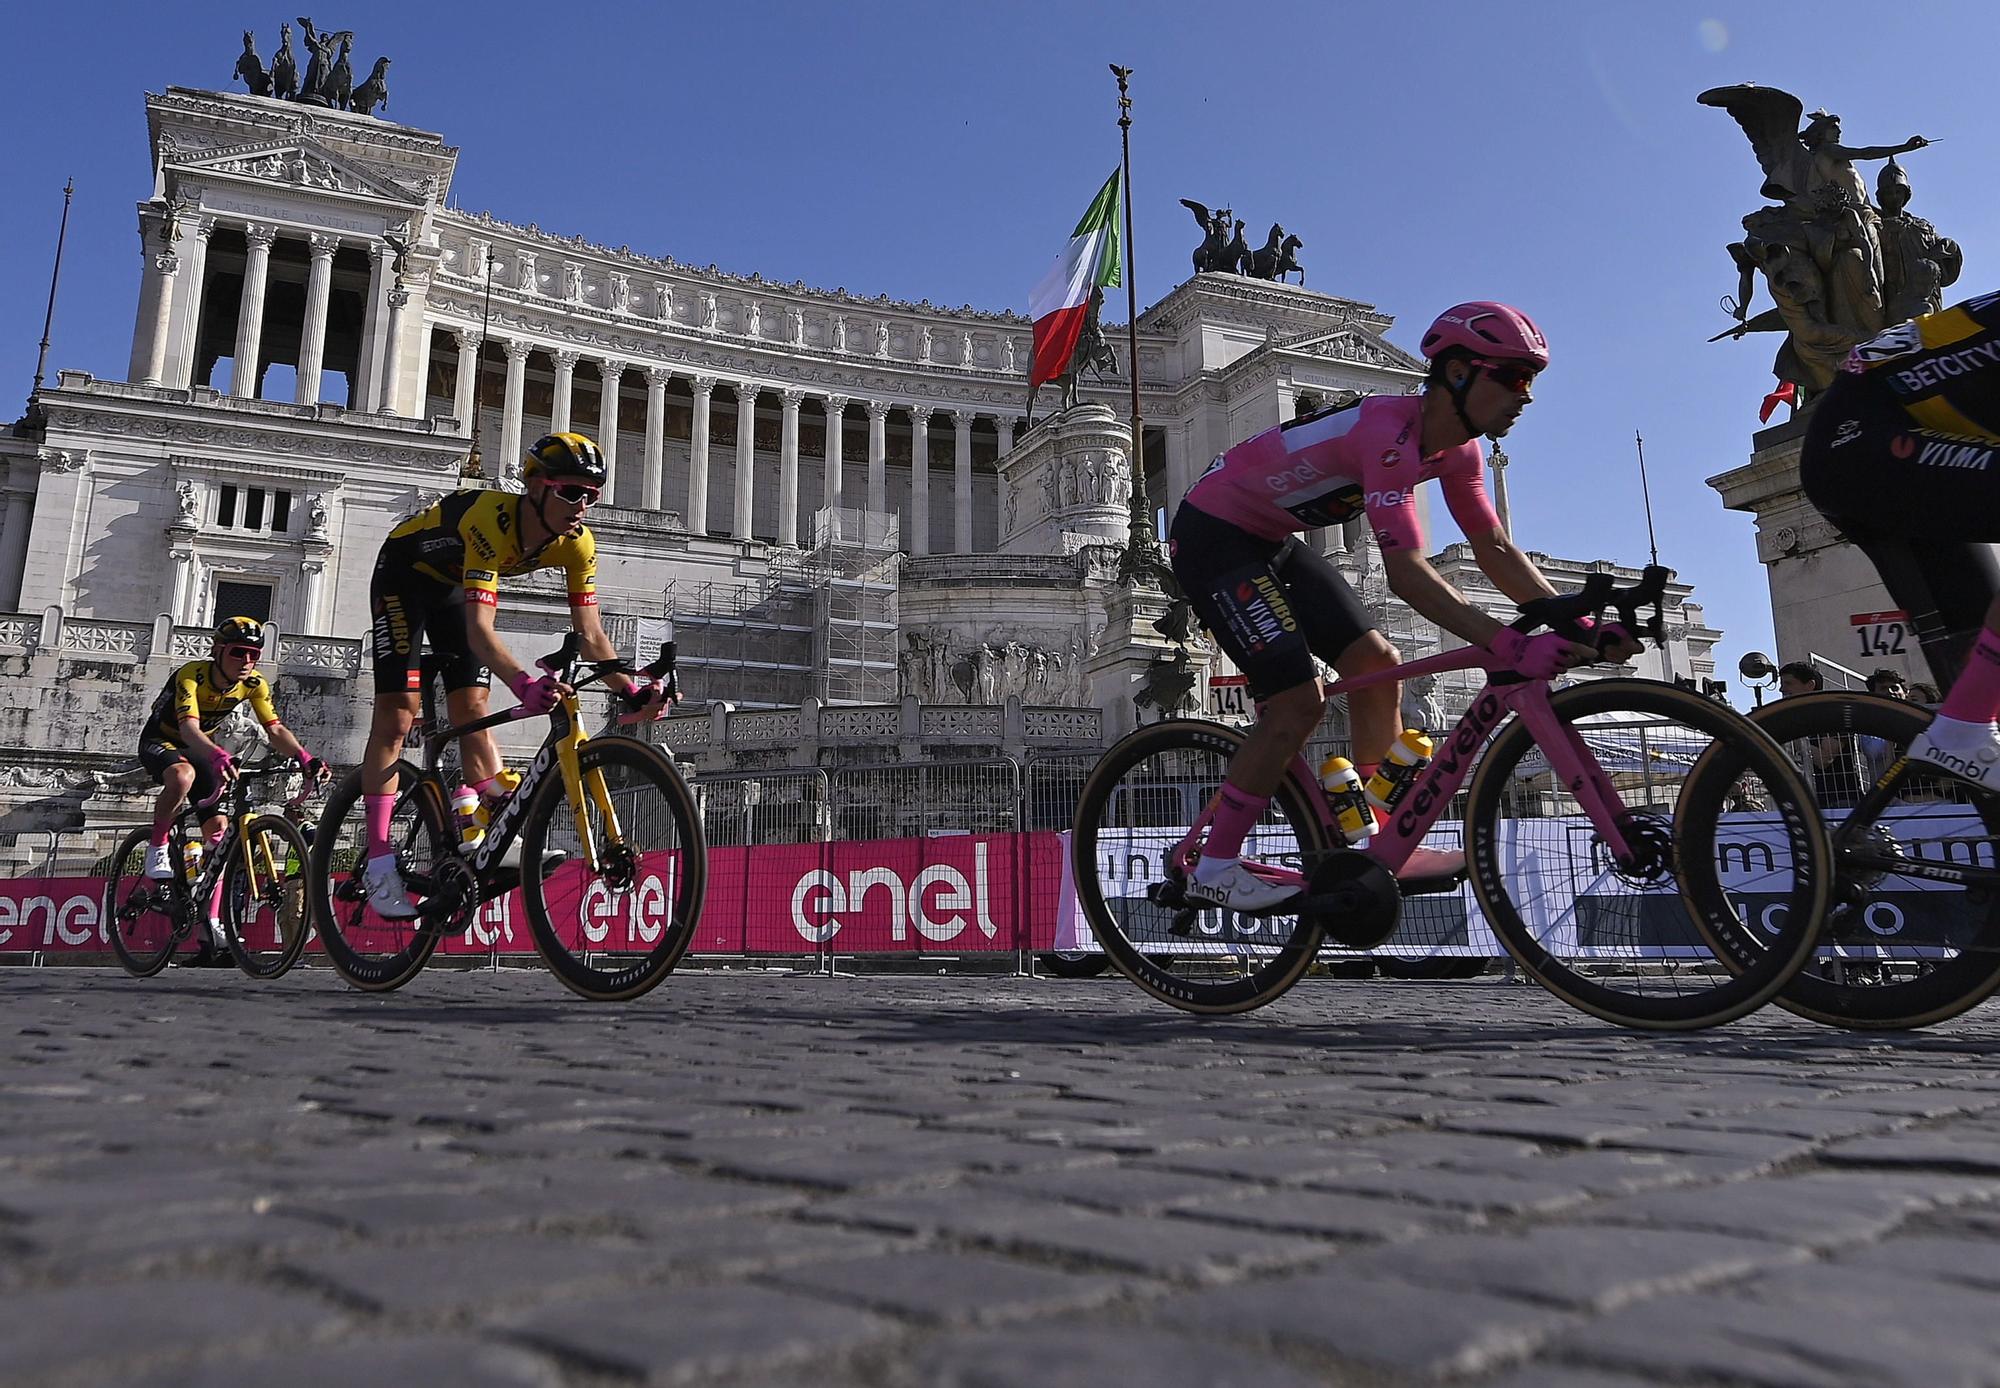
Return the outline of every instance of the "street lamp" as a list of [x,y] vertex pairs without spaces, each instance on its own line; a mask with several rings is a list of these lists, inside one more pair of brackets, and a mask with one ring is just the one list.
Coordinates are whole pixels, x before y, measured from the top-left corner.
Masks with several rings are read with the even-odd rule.
[[1777,668],[1770,658],[1759,651],[1751,651],[1740,659],[1737,667],[1740,674],[1754,691],[1756,707],[1761,707],[1763,700],[1763,690],[1776,680]]

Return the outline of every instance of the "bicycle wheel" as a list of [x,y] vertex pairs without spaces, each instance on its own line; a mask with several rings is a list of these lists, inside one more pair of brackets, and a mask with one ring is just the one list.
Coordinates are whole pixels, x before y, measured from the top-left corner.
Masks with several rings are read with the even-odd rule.
[[[243,829],[243,840],[234,844],[222,878],[222,900],[228,928],[231,953],[240,969],[254,979],[276,979],[291,969],[303,952],[308,935],[305,888],[309,850],[300,829],[280,815],[266,814],[251,818]],[[253,870],[244,868],[244,841],[248,844]]]
[[1793,977],[1808,955],[1831,885],[1830,851],[1803,780],[1774,744],[1732,709],[1690,692],[1651,681],[1605,680],[1556,691],[1550,701],[1578,748],[1596,761],[1627,810],[1622,829],[1632,853],[1621,864],[1612,854],[1522,721],[1515,718],[1487,748],[1472,783],[1466,818],[1472,884],[1489,926],[1527,972],[1562,999],[1599,1018],[1640,1029],[1683,1030],[1717,1025],[1740,1017],[1769,1001]]
[[144,873],[144,863],[151,839],[151,830],[142,827],[128,834],[110,861],[104,918],[114,953],[128,973],[141,978],[154,976],[168,965],[184,932],[177,924],[184,914],[171,882],[150,880]]
[[[1116,744],[1094,767],[1079,794],[1070,849],[1077,902],[1103,951],[1121,972],[1153,996],[1191,1013],[1224,1014],[1253,1010],[1275,999],[1295,983],[1316,958],[1323,934],[1320,920],[1308,912],[1252,918],[1223,910],[1158,904],[1157,895],[1175,901],[1183,870],[1164,861],[1212,799],[1245,735],[1225,725],[1178,719],[1143,727]],[[1309,876],[1329,851],[1304,792],[1289,775],[1244,843],[1244,857]]]
[[[342,779],[329,796],[310,849],[308,875],[313,921],[329,963],[353,986],[368,991],[390,991],[405,984],[425,966],[457,912],[449,919],[431,914],[408,920],[386,920],[367,906],[362,878],[367,838],[359,769]],[[477,901],[471,871],[455,853],[455,831],[439,785],[409,763],[396,765],[399,792],[392,816],[390,840],[405,880],[416,893]]]
[[592,1000],[619,1001],[638,997],[658,984],[674,967],[693,939],[706,886],[706,850],[694,798],[668,758],[654,747],[627,737],[605,737],[582,744],[578,757],[586,804],[572,807],[559,774],[547,776],[522,818],[522,894],[535,942],[550,970],[572,991]]
[[1896,859],[1960,861],[1995,868],[2000,834],[2000,794],[1916,770],[1905,770],[1887,807],[1864,823],[1848,824],[1876,780],[1903,757],[1909,743],[1929,722],[1932,714],[1917,705],[1855,693],[1828,692],[1783,699],[1753,712],[1750,718],[1808,772],[1835,847],[1835,888],[1825,927],[1806,966],[1777,999],[1780,1006],[1812,1020],[1852,1029],[1910,1029],[1958,1016],[2000,988],[2000,893],[1895,870]]

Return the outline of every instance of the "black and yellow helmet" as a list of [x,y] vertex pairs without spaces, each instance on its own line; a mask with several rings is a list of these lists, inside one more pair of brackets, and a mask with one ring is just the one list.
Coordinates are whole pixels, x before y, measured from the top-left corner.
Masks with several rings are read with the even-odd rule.
[[219,646],[228,645],[249,646],[261,650],[265,644],[264,628],[261,622],[249,616],[235,616],[220,621],[214,632],[214,643]]
[[525,457],[523,474],[525,479],[576,480],[601,489],[607,480],[607,468],[602,452],[594,441],[581,433],[565,432],[543,436],[530,447]]

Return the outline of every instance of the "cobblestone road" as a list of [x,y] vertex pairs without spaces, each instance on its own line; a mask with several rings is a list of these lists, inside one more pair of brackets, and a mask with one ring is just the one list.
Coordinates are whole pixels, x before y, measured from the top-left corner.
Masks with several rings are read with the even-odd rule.
[[629,1008],[582,1005],[541,972],[430,973],[397,996],[364,998],[319,969],[260,987],[230,973],[177,971],[143,984],[103,970],[0,971],[0,1383],[10,1385],[364,1385],[692,1383],[802,1385],[1394,1385],[1448,1378],[1488,1388],[1632,1388],[1640,1383],[1938,1385],[2000,1383],[2000,1013],[1991,1008],[1925,1036],[1889,1039],[1834,1034],[1778,1014],[1691,1039],[1621,1034],[1512,983],[1309,983],[1260,1015],[1203,1022],[1154,1006],[1122,982],[685,972]]

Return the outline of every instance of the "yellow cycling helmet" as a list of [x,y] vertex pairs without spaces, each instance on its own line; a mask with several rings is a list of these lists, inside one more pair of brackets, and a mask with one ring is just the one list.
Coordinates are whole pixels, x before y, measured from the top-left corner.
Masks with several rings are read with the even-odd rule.
[[214,632],[214,643],[219,646],[228,645],[248,646],[262,650],[265,644],[264,626],[257,619],[247,616],[233,616],[220,622]]
[[536,441],[527,451],[523,472],[526,479],[544,478],[551,481],[576,480],[601,489],[605,484],[608,473],[602,452],[594,441],[581,433],[566,432],[547,435]]

